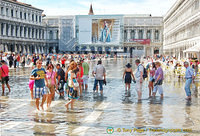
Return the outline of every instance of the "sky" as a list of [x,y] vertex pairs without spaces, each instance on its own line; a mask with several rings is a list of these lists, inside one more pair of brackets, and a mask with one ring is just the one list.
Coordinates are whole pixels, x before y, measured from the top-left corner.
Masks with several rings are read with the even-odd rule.
[[30,4],[33,6],[44,10],[44,14],[49,15],[47,16],[54,15],[87,15],[89,11],[90,4],[92,3],[93,7],[93,10],[95,15],[110,14],[150,14],[153,16],[162,16],[166,14],[167,12],[175,2],[177,0],[18,0],[18,1]]

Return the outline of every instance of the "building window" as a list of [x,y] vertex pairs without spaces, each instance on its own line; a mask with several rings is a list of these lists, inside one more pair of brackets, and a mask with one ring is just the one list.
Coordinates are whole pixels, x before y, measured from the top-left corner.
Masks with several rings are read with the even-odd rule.
[[139,30],[139,39],[143,39],[143,30]]
[[38,20],[38,16],[36,14],[36,23]]
[[6,16],[8,16],[8,8],[6,8]]
[[147,32],[147,39],[151,39],[151,31],[149,29]]
[[1,7],[1,15],[4,15],[4,9],[5,8]]
[[127,39],[127,31],[125,29],[124,34],[124,41],[128,40]]
[[32,38],[34,38],[34,27],[32,30]]
[[155,32],[155,40],[159,40],[159,31],[157,29]]
[[133,29],[131,32],[131,39],[135,39],[135,31]]
[[28,13],[28,20],[30,20],[30,13]]
[[10,25],[6,24],[6,36],[8,36],[9,30],[9,26]]
[[36,29],[36,39],[38,39],[38,29]]
[[13,9],[11,9],[11,16],[12,18],[14,14],[13,13]]
[[20,19],[22,19],[22,12],[20,12]]
[[24,18],[26,21],[26,13],[24,13]]
[[3,35],[4,28],[4,24],[2,22],[1,27],[1,35]]
[[13,36],[13,31],[14,27],[15,26],[11,25],[11,36]]
[[16,9],[16,18],[18,18],[18,11]]
[[34,21],[34,14],[32,14],[32,21]]
[[27,28],[25,26],[24,29],[24,37],[26,37]]
[[20,30],[20,37],[22,37],[22,33],[23,27],[21,25]]
[[39,16],[39,22],[41,22],[41,16]]
[[52,40],[53,38],[53,31],[50,31],[49,34],[49,39]]
[[59,31],[57,29],[56,36],[57,41],[59,38]]
[[15,30],[15,34],[17,38],[18,36],[18,26],[16,26]]
[[30,38],[30,36],[31,28],[28,28],[28,38]]

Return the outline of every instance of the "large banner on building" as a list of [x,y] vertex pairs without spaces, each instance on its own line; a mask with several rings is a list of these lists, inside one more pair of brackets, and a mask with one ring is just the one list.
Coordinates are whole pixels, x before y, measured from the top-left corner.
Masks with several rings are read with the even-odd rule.
[[118,20],[110,19],[93,19],[92,22],[92,43],[96,43],[107,44],[119,43],[120,37],[120,31],[119,22]]
[[150,45],[151,39],[130,39],[129,42],[140,43],[138,44],[146,45]]

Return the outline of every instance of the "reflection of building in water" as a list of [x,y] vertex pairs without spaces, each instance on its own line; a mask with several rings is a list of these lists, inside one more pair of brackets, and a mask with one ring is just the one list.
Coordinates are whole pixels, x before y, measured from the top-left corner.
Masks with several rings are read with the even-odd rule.
[[165,17],[164,18],[164,52],[167,54],[174,56],[178,58],[189,57],[198,57],[200,58],[199,54],[200,50],[200,4],[200,0],[177,0],[175,3],[167,13]]

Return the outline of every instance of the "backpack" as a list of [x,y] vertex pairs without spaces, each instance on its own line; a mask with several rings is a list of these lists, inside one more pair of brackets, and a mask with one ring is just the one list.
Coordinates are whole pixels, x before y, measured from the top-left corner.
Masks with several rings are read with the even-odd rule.
[[[141,64],[139,65],[143,66],[143,79],[147,78],[148,76],[146,68]],[[139,71],[139,67],[138,65],[138,69]]]

